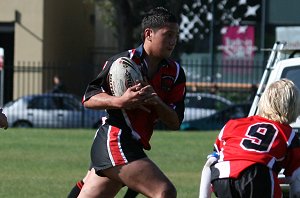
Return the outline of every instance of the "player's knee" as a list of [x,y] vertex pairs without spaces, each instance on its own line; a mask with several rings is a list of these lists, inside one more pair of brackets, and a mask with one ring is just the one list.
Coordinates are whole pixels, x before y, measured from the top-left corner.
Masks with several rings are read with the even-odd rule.
[[163,198],[175,198],[177,197],[177,193],[176,189],[174,185],[170,183],[171,184],[166,184],[162,189],[160,197]]

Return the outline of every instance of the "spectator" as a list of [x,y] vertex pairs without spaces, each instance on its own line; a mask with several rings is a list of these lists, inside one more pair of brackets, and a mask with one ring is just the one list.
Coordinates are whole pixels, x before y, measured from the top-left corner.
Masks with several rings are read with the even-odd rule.
[[0,128],[8,129],[6,128],[8,128],[8,124],[6,115],[2,112],[2,109],[0,109]]
[[58,75],[55,75],[53,78],[54,88],[53,86],[52,93],[65,93],[66,91],[65,87],[63,83]]

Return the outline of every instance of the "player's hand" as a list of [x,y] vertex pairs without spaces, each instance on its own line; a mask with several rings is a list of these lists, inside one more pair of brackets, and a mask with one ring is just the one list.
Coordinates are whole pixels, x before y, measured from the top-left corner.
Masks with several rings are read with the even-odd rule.
[[145,97],[144,102],[145,104],[150,105],[155,105],[162,101],[161,100],[151,85],[150,86],[149,84],[145,86],[140,89],[139,93],[140,95]]
[[207,157],[207,159],[208,159],[212,157],[217,158],[215,159],[219,159],[219,153],[218,153],[214,151],[215,152],[210,153]]
[[123,101],[123,108],[128,109],[134,109],[139,108],[147,112],[150,112],[150,110],[144,106],[144,100],[147,99],[148,96],[145,94],[140,94],[140,92],[143,87],[144,86],[140,83],[137,84],[127,89],[126,91],[121,97]]

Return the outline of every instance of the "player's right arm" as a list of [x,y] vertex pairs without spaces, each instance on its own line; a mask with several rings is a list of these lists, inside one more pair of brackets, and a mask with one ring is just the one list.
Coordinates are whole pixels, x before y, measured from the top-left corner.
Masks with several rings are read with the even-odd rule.
[[142,88],[141,84],[137,84],[127,89],[125,93],[121,96],[119,97],[113,96],[105,92],[101,92],[97,94],[92,96],[83,102],[83,103],[86,108],[97,109],[125,109],[142,108],[142,104],[143,104],[145,99],[150,96],[144,95],[140,95],[138,91]]

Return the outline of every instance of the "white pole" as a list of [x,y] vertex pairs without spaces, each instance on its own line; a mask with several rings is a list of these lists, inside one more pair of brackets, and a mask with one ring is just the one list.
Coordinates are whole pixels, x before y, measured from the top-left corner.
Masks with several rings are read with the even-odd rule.
[[0,48],[0,107],[4,106],[3,105],[4,99],[3,101],[4,95],[4,49],[2,48]]

